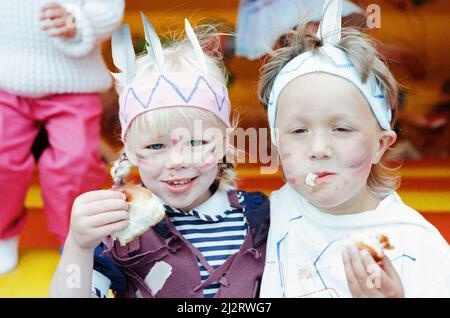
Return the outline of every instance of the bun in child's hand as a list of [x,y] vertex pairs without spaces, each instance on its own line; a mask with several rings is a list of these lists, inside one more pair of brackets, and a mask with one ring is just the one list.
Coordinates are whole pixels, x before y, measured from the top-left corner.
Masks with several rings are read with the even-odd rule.
[[360,250],[364,249],[368,251],[373,258],[377,263],[381,263],[384,257],[384,250],[392,250],[394,247],[390,243],[389,239],[386,235],[367,231],[365,232],[359,232],[351,234],[348,238],[346,242],[355,244]]
[[114,189],[114,190],[122,192],[126,195],[126,200],[129,204],[129,223],[126,229],[114,233],[110,236],[114,239],[118,239],[121,245],[124,246],[137,237],[143,234],[151,227],[159,223],[165,217],[165,210],[163,205],[159,201],[154,198],[152,193],[147,189],[139,185],[131,184],[126,184]]

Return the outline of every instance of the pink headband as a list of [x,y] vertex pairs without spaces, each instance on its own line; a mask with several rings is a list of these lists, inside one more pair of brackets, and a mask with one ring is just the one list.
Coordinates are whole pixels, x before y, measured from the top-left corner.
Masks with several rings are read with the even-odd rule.
[[132,121],[139,115],[148,111],[163,108],[180,106],[183,107],[193,107],[203,109],[214,114],[224,123],[226,127],[230,127],[230,102],[227,89],[221,82],[212,76],[198,73],[176,72],[171,73],[166,73],[150,75],[140,79],[127,86],[120,95],[119,102],[120,107],[119,114],[122,130],[121,136],[124,143],[126,134]]
[[112,34],[112,55],[115,66],[120,70],[127,85],[120,95],[119,100],[119,116],[122,129],[121,137],[124,144],[127,131],[132,121],[140,114],[156,109],[179,106],[184,107],[193,107],[206,110],[214,114],[224,123],[226,127],[230,127],[230,102],[227,89],[220,81],[208,74],[204,53],[192,27],[187,19],[185,19],[185,28],[187,36],[197,57],[202,73],[192,72],[166,72],[164,52],[160,40],[153,27],[146,17],[141,12],[147,45],[147,55],[155,64],[157,73],[136,80],[137,66],[129,25],[124,25]]

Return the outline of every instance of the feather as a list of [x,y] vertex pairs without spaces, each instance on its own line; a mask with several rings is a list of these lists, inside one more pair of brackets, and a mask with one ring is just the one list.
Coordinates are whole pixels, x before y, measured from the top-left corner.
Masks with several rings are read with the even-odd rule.
[[124,25],[114,32],[112,36],[112,52],[113,62],[116,67],[123,73],[126,79],[126,85],[130,84],[134,78],[136,73],[136,67],[135,52],[133,46],[129,25]]
[[163,71],[165,61],[164,57],[163,50],[160,40],[156,32],[151,24],[145,15],[140,11],[144,27],[145,37],[147,43],[148,53],[149,57],[155,62],[160,73]]
[[201,47],[196,35],[189,22],[188,19],[185,19],[185,30],[188,37],[190,41],[194,48],[194,50],[201,64],[204,74],[207,74],[207,70],[206,63],[204,57],[204,53]]
[[326,1],[323,7],[322,16],[322,20],[320,23],[319,28],[317,32],[317,36],[322,39],[324,44],[333,46],[337,44],[340,40],[341,36],[341,30],[342,0],[326,0]]

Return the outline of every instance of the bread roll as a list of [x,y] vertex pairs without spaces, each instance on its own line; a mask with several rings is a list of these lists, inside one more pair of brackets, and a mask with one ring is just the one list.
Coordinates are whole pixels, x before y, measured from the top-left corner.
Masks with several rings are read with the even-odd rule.
[[126,200],[129,204],[129,223],[127,228],[121,231],[116,232],[111,235],[114,240],[118,239],[121,245],[124,246],[135,238],[143,234],[151,227],[159,223],[165,217],[165,210],[163,205],[158,200],[154,198],[152,193],[147,189],[140,185],[132,184],[126,184],[114,190],[122,192],[126,195]]
[[368,232],[362,232],[354,233],[348,237],[348,241],[353,243],[357,245],[360,250],[366,249],[371,255],[377,263],[381,263],[384,257],[384,249],[390,250],[394,248],[390,243],[389,239],[386,235],[367,231]]

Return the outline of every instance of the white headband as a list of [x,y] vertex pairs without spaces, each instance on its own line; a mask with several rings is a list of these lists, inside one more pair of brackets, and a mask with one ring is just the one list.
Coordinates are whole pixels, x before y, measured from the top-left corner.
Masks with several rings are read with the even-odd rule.
[[341,77],[348,80],[354,84],[364,96],[381,127],[386,130],[391,130],[390,124],[392,115],[391,110],[388,104],[375,76],[371,73],[365,83],[363,83],[360,75],[344,51],[334,46],[340,41],[341,32],[341,22],[342,0],[327,0],[324,5],[323,10],[323,19],[319,27],[317,34],[319,38],[322,38],[322,34],[327,37],[322,39],[324,46],[319,48],[321,54],[314,54],[310,51],[301,54],[290,61],[282,68],[275,79],[270,94],[268,105],[268,119],[271,132],[271,137],[273,145],[278,145],[275,127],[275,123],[278,99],[283,89],[293,80],[303,75],[307,74],[320,72],[327,73]]

